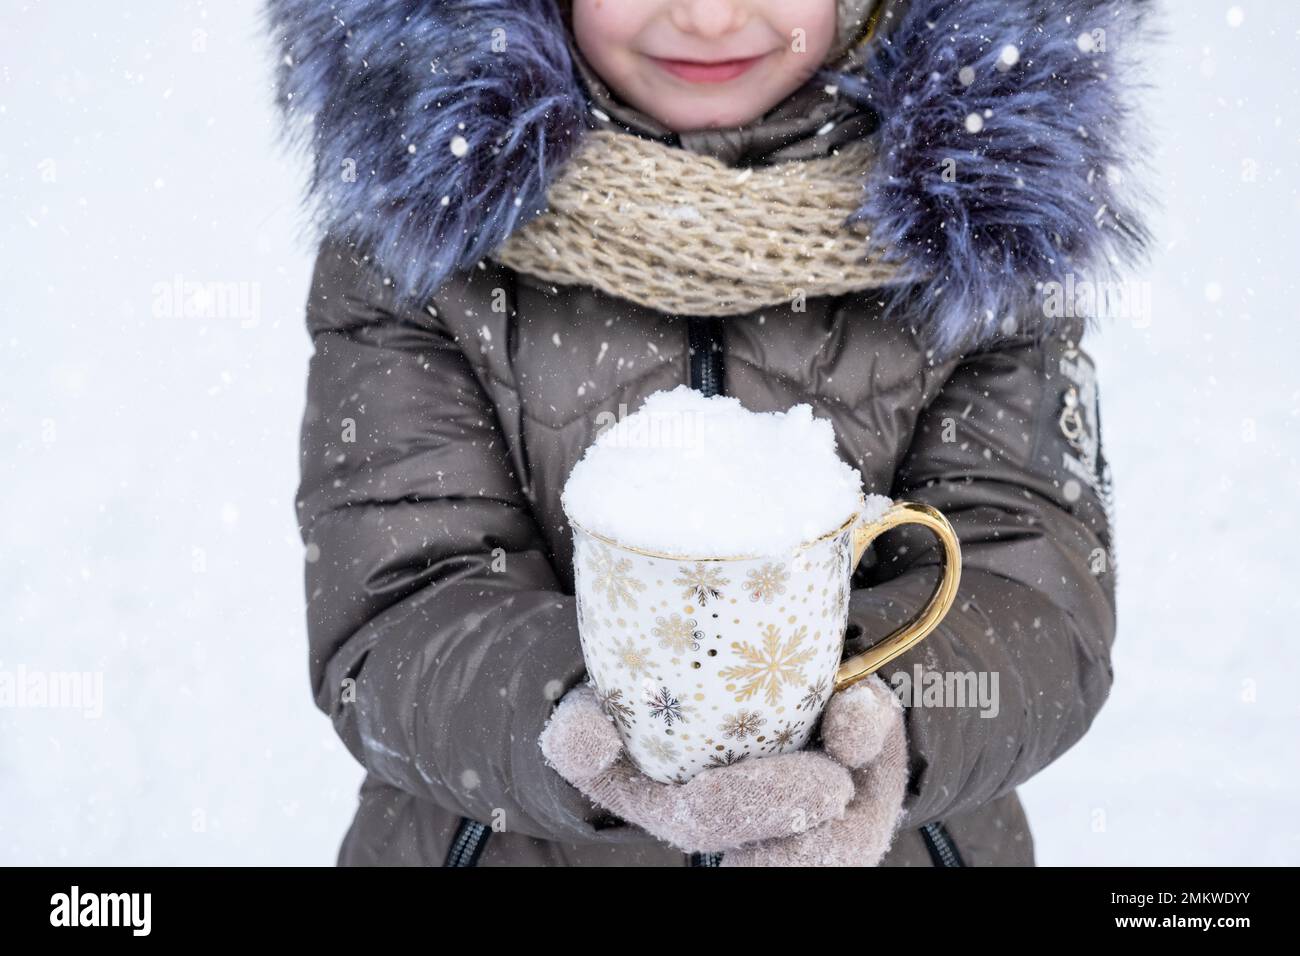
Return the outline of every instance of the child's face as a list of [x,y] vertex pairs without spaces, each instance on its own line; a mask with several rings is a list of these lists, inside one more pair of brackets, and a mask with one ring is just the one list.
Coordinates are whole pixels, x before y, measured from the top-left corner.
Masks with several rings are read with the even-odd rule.
[[741,126],[758,118],[804,84],[821,65],[834,43],[836,32],[836,0],[573,0],[574,36],[583,55],[610,88],[629,103],[675,131]]

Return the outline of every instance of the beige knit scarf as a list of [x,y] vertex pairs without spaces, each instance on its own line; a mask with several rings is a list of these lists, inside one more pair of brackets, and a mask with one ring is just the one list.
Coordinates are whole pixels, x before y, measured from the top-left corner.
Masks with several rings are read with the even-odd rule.
[[900,273],[898,264],[868,253],[868,231],[844,224],[861,203],[863,175],[874,158],[870,145],[855,145],[829,157],[741,170],[715,159],[625,133],[598,130],[587,137],[547,193],[549,209],[514,233],[494,257],[510,268],[561,285],[590,285],[604,292],[663,312],[701,316],[739,315],[806,297],[839,294],[886,285]]

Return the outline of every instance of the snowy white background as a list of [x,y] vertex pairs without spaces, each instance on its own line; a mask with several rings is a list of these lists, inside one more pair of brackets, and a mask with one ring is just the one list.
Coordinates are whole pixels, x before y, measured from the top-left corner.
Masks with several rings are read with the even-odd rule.
[[[254,0],[66,3],[0,1],[0,526],[0,670],[103,672],[105,704],[98,720],[67,710],[0,708],[0,863],[331,863],[353,810],[361,773],[312,702],[307,682],[299,545],[293,518],[297,434],[309,345],[300,320],[312,256],[297,207],[303,169],[276,147],[270,83],[272,59]],[[1290,3],[1174,3],[1166,42],[1153,52],[1155,144],[1149,155],[1164,202],[1151,271],[1151,322],[1116,322],[1090,345],[1100,367],[1105,445],[1115,471],[1121,609],[1114,694],[1086,739],[1023,789],[1043,864],[1298,864],[1300,587],[1294,581],[1300,472],[1300,320],[1295,316],[1300,253],[1300,8]],[[259,299],[256,322],[156,314],[156,286],[176,281],[240,283]]]

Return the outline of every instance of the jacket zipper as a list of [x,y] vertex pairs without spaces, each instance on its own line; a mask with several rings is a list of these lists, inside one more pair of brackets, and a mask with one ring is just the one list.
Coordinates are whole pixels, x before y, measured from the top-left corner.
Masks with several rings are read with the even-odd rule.
[[690,386],[708,397],[722,394],[722,319],[697,318],[687,320]]
[[487,826],[468,818],[461,818],[460,822],[445,859],[443,867],[472,867],[476,866],[486,844],[491,832]]
[[[690,386],[708,397],[722,394],[723,373],[722,319],[692,318],[687,320]],[[720,867],[722,853],[692,853],[689,857],[689,865],[693,867]]]
[[920,831],[925,841],[933,863],[937,867],[962,867],[966,865],[954,841],[944,825],[940,821],[922,826]]

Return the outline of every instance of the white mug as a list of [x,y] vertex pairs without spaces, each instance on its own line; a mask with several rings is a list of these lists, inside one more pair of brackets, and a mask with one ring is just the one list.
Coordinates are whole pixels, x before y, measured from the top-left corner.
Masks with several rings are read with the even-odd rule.
[[[955,599],[961,568],[960,545],[948,520],[930,505],[895,501],[880,514],[863,500],[857,512],[835,529],[778,556],[695,557],[654,552],[625,545],[579,526],[572,519],[577,614],[584,660],[605,712],[616,726],[632,761],[651,779],[681,784],[702,770],[799,749],[806,744],[831,694],[861,680],[923,639],[937,627]],[[916,618],[853,659],[842,661],[852,572],[871,541],[888,529],[911,522],[931,529],[942,543],[942,573],[929,601]]]

